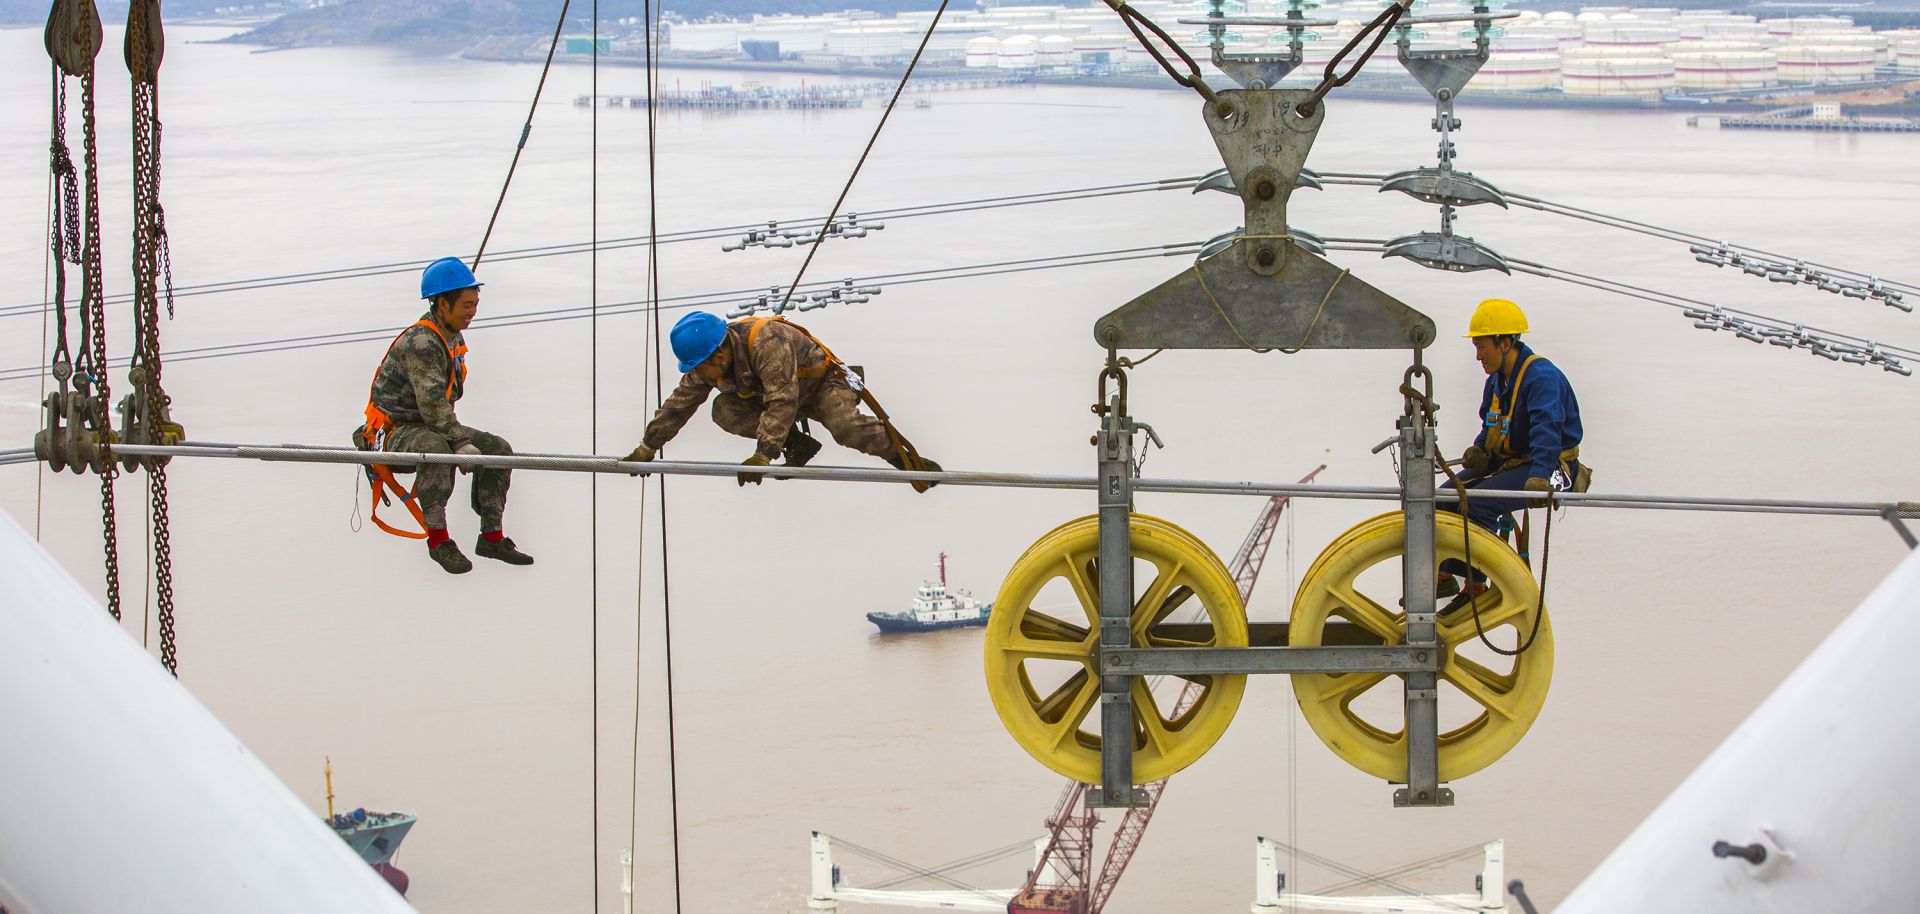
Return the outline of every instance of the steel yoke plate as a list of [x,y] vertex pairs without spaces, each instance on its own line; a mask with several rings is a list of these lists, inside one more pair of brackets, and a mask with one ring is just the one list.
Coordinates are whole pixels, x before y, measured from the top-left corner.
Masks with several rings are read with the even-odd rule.
[[1327,108],[1318,104],[1310,117],[1298,115],[1297,106],[1311,96],[1310,90],[1240,89],[1218,92],[1219,104],[1203,103],[1203,115],[1243,202],[1245,235],[1226,249],[1215,253],[1096,321],[1093,335],[1101,347],[1132,349],[1235,349],[1245,347],[1335,349],[1424,348],[1436,338],[1432,320],[1389,295],[1289,240],[1286,207]]

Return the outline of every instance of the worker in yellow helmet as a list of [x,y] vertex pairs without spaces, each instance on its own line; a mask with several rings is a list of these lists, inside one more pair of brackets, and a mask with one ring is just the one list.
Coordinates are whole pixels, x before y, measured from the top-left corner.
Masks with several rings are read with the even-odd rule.
[[[1529,329],[1527,318],[1518,305],[1502,298],[1482,301],[1472,316],[1467,335],[1486,377],[1479,413],[1481,428],[1462,458],[1462,483],[1468,488],[1538,492],[1585,490],[1590,473],[1578,460],[1583,431],[1577,401],[1569,381],[1557,365],[1533,352],[1519,337]],[[1526,506],[1527,499],[1475,496],[1469,499],[1468,519],[1486,528],[1497,530],[1502,519]],[[1458,561],[1442,564],[1441,596],[1449,596],[1460,585],[1453,578],[1467,571]]]

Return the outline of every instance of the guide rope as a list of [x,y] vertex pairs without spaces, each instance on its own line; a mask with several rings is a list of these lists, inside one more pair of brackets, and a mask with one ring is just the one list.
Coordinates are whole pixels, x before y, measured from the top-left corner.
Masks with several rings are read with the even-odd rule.
[[[839,214],[840,209],[905,89],[948,5],[949,0],[941,1],[880,118],[827,216],[822,222],[822,226],[831,226]],[[789,303],[814,257],[830,233],[821,231],[809,247],[808,252],[781,302],[781,311]],[[650,102],[649,115],[652,110]]]
[[[558,43],[566,22],[570,0],[563,1],[556,25],[526,118],[501,189],[470,268],[477,269],[485,253],[487,245],[498,219],[511,183],[531,132],[533,119],[551,69]],[[597,72],[597,12],[595,18],[595,68]]]

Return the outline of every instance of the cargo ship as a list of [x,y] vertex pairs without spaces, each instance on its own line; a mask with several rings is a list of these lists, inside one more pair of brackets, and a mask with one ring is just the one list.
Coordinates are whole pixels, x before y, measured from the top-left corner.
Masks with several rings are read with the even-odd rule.
[[993,604],[982,604],[966,590],[948,591],[945,562],[946,555],[943,551],[939,556],[939,583],[924,582],[918,589],[910,607],[902,612],[868,612],[866,618],[877,626],[882,633],[904,633],[932,631],[953,628],[986,626]]
[[396,892],[404,896],[410,884],[409,876],[392,863],[392,858],[416,820],[415,815],[400,812],[379,813],[360,808],[344,813],[334,814],[330,759],[325,768],[327,787],[328,815],[325,821],[360,857],[385,879]]

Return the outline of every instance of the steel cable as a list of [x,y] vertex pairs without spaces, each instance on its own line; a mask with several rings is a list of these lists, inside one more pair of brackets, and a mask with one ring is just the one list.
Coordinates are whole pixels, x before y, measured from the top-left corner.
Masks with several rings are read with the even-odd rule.
[[[565,24],[571,0],[563,0],[552,39],[529,108],[528,114],[511,160],[510,165],[483,236],[474,256],[471,268],[478,269],[498,218],[512,180],[532,129],[532,121],[549,75],[557,46]],[[596,10],[594,48],[596,79],[597,87],[597,14]]]
[[[926,30],[866,144],[822,225],[831,226],[886,124],[922,56],[948,5],[949,0],[941,0]],[[828,232],[822,230],[815,238],[793,280],[789,285],[781,304],[781,311],[788,304],[814,258],[828,236]]]

